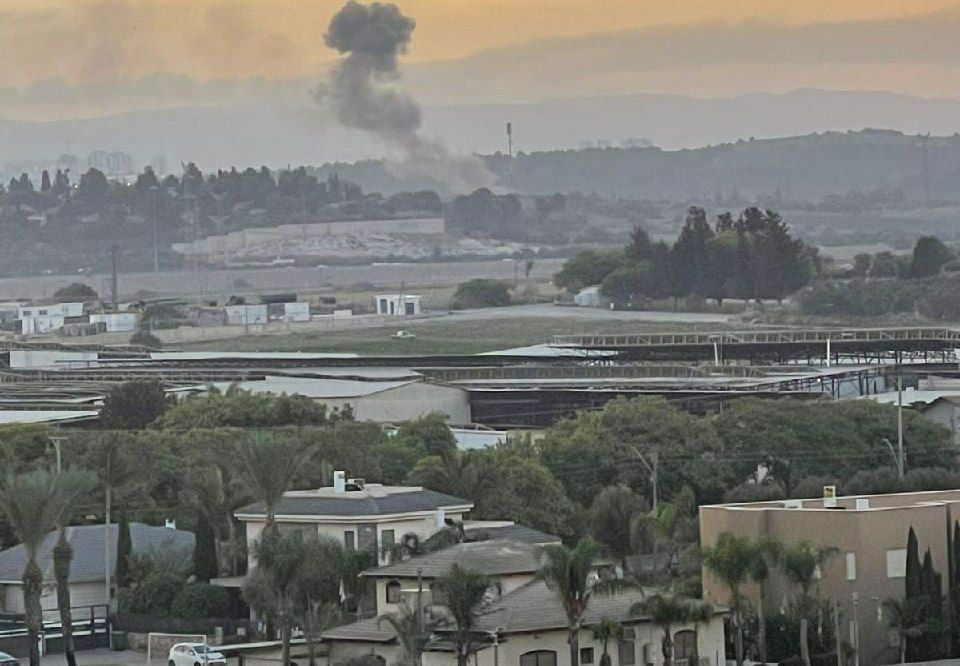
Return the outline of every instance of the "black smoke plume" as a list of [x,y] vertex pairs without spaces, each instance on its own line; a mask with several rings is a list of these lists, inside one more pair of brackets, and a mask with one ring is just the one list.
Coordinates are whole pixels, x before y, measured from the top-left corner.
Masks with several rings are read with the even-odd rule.
[[351,0],[331,19],[324,42],[344,56],[335,67],[327,84],[317,93],[321,99],[330,104],[339,122],[345,126],[370,132],[401,152],[403,159],[401,163],[390,165],[404,176],[429,178],[456,193],[491,185],[493,178],[478,158],[453,156],[443,145],[419,134],[422,123],[420,107],[412,97],[397,89],[394,84],[400,79],[399,57],[406,52],[417,22],[402,14],[397,5],[390,3],[375,3],[364,5]]

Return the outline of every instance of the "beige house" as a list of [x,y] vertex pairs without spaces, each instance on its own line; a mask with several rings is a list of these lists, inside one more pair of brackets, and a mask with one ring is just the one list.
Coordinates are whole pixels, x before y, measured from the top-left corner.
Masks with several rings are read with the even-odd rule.
[[[818,546],[838,548],[838,554],[829,560],[820,575],[821,594],[838,603],[841,615],[841,637],[859,650],[861,665],[896,662],[898,639],[888,628],[889,618],[881,605],[887,597],[902,598],[904,593],[907,535],[911,527],[916,531],[921,553],[930,548],[935,569],[943,574],[945,593],[948,579],[949,548],[953,522],[960,518],[960,490],[937,491],[818,499],[776,501],[704,506],[700,508],[700,533],[702,546],[714,545],[720,534],[727,532],[752,538],[770,534],[786,544],[806,540]],[[795,590],[776,572],[768,585],[764,602],[767,608],[782,609]],[[728,603],[728,593],[705,569],[703,583],[705,598],[715,603]],[[746,592],[754,603],[758,593],[757,586],[749,586]]]
[[[485,637],[471,662],[477,666],[570,666],[565,614],[557,595],[542,582],[531,580],[494,601],[479,617],[477,631]],[[658,666],[664,662],[661,650],[662,630],[645,617],[630,615],[631,607],[644,598],[639,590],[609,596],[596,596],[591,600],[580,635],[578,666],[597,666],[600,662],[604,646],[593,637],[593,628],[605,618],[622,624],[624,630],[623,639],[610,641],[609,650],[613,666]],[[401,655],[401,649],[389,624],[370,619],[324,632],[329,644],[329,665],[334,666],[367,655],[374,655],[385,664],[395,663]],[[696,627],[679,625],[671,628],[674,663],[678,666],[692,666],[695,654],[701,666],[718,666],[724,663],[723,609],[718,608],[715,616],[708,622]],[[441,632],[423,657],[423,666],[455,666],[456,660]]]

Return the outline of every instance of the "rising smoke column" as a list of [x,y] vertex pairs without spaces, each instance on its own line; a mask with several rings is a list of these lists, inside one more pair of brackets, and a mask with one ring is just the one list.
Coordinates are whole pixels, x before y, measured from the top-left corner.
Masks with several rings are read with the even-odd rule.
[[389,165],[400,171],[402,176],[426,177],[446,185],[451,191],[462,192],[492,184],[493,178],[478,157],[454,157],[442,144],[424,137],[419,133],[422,123],[420,107],[413,98],[391,86],[400,78],[397,58],[406,52],[416,24],[414,19],[403,15],[398,7],[391,3],[374,3],[366,6],[351,0],[331,19],[325,38],[325,44],[344,55],[332,73],[328,84],[318,95],[330,103],[339,122],[345,126],[373,133],[403,154],[403,162]]

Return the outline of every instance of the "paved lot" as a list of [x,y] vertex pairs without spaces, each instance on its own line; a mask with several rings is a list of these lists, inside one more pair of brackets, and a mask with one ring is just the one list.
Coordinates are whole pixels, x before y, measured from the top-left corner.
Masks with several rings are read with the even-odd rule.
[[[95,650],[81,651],[77,652],[77,658],[78,666],[107,666],[132,664],[141,665],[146,665],[146,654],[129,651],[118,652],[105,649],[97,649]],[[42,666],[63,666],[67,663],[63,654],[52,654],[44,657],[41,661]],[[164,663],[155,659],[153,663],[158,664]]]
[[596,308],[556,306],[551,304],[531,304],[499,308],[485,308],[455,312],[442,316],[439,320],[444,322],[520,318],[564,318],[586,320],[617,320],[647,322],[711,323],[723,323],[731,320],[731,316],[726,314],[664,311],[625,311]]

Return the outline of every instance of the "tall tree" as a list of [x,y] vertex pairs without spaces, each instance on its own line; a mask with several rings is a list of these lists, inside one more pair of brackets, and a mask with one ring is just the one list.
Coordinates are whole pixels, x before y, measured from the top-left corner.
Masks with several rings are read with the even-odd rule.
[[476,640],[475,624],[477,619],[483,611],[492,582],[489,577],[477,571],[465,568],[455,563],[446,575],[436,581],[446,597],[445,605],[454,626],[454,643],[458,666],[467,666]]
[[594,538],[603,545],[610,555],[618,559],[625,575],[628,569],[627,557],[633,552],[631,540],[632,525],[637,517],[647,509],[644,500],[624,484],[617,484],[604,489],[595,499],[590,508],[590,523]]
[[91,473],[72,470],[61,474],[57,478],[59,502],[63,503],[63,509],[57,521],[58,540],[53,550],[54,572],[57,590],[57,602],[65,655],[68,666],[76,666],[76,661],[71,608],[71,597],[69,580],[71,564],[73,557],[73,549],[68,536],[68,525],[76,506],[76,500],[90,492],[96,483],[95,476]]
[[111,389],[105,398],[100,418],[103,427],[114,429],[141,429],[154,421],[162,415],[166,402],[165,392],[161,384],[154,380],[135,380],[120,384]]
[[537,578],[544,581],[547,586],[554,591],[561,603],[567,618],[567,638],[571,664],[579,664],[579,635],[582,628],[584,615],[594,594],[612,593],[624,588],[628,584],[623,580],[594,580],[593,575],[600,547],[592,539],[584,538],[572,547],[559,544],[547,545],[543,550],[543,563],[537,573]]
[[830,558],[838,552],[834,547],[817,547],[806,540],[783,547],[782,568],[788,580],[799,589],[796,599],[796,608],[800,618],[800,638],[801,656],[806,666],[810,666],[810,656],[808,630],[810,617],[815,613],[817,602],[815,583],[818,573]]
[[713,611],[712,607],[705,602],[668,594],[654,594],[633,605],[630,610],[631,616],[648,617],[661,631],[661,649],[664,666],[673,666],[673,628],[678,625],[698,624],[709,620]]
[[284,493],[289,489],[294,477],[309,454],[300,443],[292,439],[267,433],[252,433],[241,443],[238,453],[238,463],[255,495],[264,505],[266,520],[265,531],[275,526],[276,508]]
[[677,240],[672,249],[672,261],[675,267],[673,272],[679,295],[684,296],[692,293],[703,294],[708,287],[708,257],[707,244],[715,235],[710,226],[703,208],[697,207],[690,207],[684,224]]
[[758,552],[756,545],[746,537],[728,533],[721,533],[713,546],[703,548],[702,555],[704,567],[711,572],[728,591],[730,596],[731,619],[734,631],[735,658],[738,666],[743,666],[744,656],[744,644],[743,639],[745,599],[743,589],[757,566]]
[[24,474],[7,478],[4,490],[0,497],[0,507],[22,543],[26,552],[27,562],[22,576],[24,603],[26,612],[28,635],[30,640],[29,657],[31,666],[40,666],[40,656],[38,647],[42,626],[41,598],[43,583],[43,574],[37,562],[38,552],[47,535],[62,521],[65,514],[82,493],[86,486],[74,476],[78,472],[65,472],[57,475],[42,469]]
[[897,632],[899,639],[899,664],[907,663],[907,647],[910,642],[920,638],[926,631],[926,622],[924,618],[927,600],[922,598],[912,600],[889,598],[883,601],[883,606],[888,612],[888,626]]
[[928,277],[939,273],[944,265],[955,258],[955,254],[938,238],[933,236],[922,236],[917,241],[914,248],[909,273],[912,278]]

